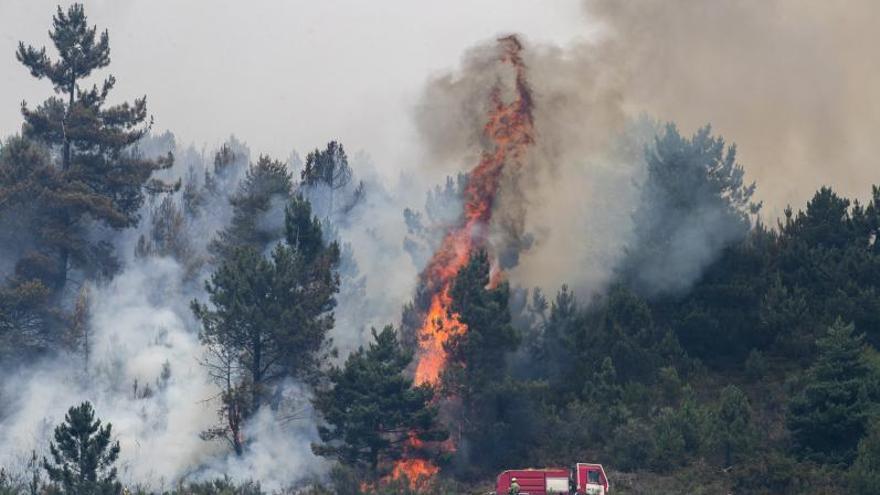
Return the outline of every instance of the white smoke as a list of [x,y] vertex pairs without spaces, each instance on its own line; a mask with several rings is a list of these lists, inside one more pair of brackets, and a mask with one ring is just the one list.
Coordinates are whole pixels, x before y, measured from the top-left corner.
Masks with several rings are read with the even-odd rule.
[[[201,364],[204,352],[198,338],[199,326],[188,305],[193,299],[208,300],[202,284],[213,268],[207,261],[206,244],[231,218],[228,198],[243,173],[243,159],[227,178],[217,182],[223,188],[187,226],[189,238],[200,262],[195,280],[176,260],[166,257],[134,257],[134,246],[139,235],[148,233],[154,200],[144,207],[145,217],[138,228],[117,236],[117,251],[122,257],[123,270],[110,281],[92,286],[88,298],[89,359],[80,349],[28,365],[0,381],[0,395],[5,403],[0,411],[0,465],[21,476],[32,451],[46,456],[53,430],[71,406],[91,400],[100,419],[113,425],[113,435],[121,442],[120,477],[126,484],[137,484],[157,491],[179,483],[228,476],[237,481],[256,480],[267,490],[279,490],[299,480],[323,475],[327,461],[313,455],[309,445],[317,440],[316,419],[310,407],[308,390],[293,381],[282,385],[283,409],[258,411],[245,427],[249,447],[240,459],[221,441],[204,441],[199,434],[217,423],[218,390]],[[212,157],[187,149],[167,178],[184,177],[188,168],[193,167],[197,178],[212,168]],[[270,217],[282,216],[283,207],[273,204]],[[249,154],[244,143],[233,142],[245,157]]]
[[211,454],[212,447],[199,439],[198,433],[214,420],[213,407],[203,401],[217,394],[197,362],[201,351],[186,304],[186,295],[181,284],[181,269],[173,260],[149,258],[129,268],[107,285],[93,289],[90,322],[93,344],[87,372],[83,355],[67,355],[54,362],[38,363],[3,383],[3,396],[10,404],[0,426],[0,464],[9,465],[17,458],[26,457],[32,449],[45,453],[53,426],[61,422],[68,408],[87,400],[93,403],[100,418],[113,424],[113,432],[121,443],[123,475],[129,481],[153,483],[178,479],[192,466]]

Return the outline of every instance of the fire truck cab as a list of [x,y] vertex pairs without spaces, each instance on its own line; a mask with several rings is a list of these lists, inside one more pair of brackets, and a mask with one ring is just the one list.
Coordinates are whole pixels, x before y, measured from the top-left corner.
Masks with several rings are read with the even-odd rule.
[[516,478],[520,495],[605,495],[609,493],[610,487],[606,473],[601,464],[577,463],[571,469],[557,468],[531,469],[507,470],[498,475],[494,495],[509,495],[512,482]]
[[574,493],[589,495],[606,495],[610,490],[610,485],[606,474],[601,464],[577,463],[573,468],[572,472],[575,483],[575,489]]

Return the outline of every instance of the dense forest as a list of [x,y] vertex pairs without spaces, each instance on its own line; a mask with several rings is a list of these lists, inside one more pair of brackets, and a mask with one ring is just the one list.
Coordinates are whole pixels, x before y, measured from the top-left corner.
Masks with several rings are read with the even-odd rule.
[[[877,494],[880,485],[880,187],[870,188],[868,201],[849,199],[824,186],[807,202],[768,222],[732,146],[706,126],[689,136],[673,125],[648,124],[652,137],[640,143],[637,159],[644,169],[635,204],[627,207],[632,230],[607,284],[585,297],[569,288],[532,288],[496,277],[497,244],[471,251],[450,285],[447,317],[468,332],[452,332],[444,344],[445,367],[436,382],[416,380],[414,366],[422,345],[417,331],[426,308],[422,292],[387,304],[379,292],[401,257],[421,269],[459,218],[471,175],[464,172],[429,190],[423,204],[397,209],[395,187],[381,181],[363,156],[350,159],[342,142],[322,143],[304,158],[253,156],[245,143],[233,137],[213,151],[180,145],[171,133],[153,133],[145,98],[111,105],[112,75],[91,86],[84,83],[110,64],[110,35],[90,25],[81,4],[56,11],[50,33],[57,55],[22,42],[15,56],[35,79],[49,81],[55,92],[39,105],[22,104],[22,131],[0,143],[0,358],[4,372],[0,389],[1,494],[487,493],[503,469],[603,463],[616,493],[686,493]],[[389,238],[375,223],[394,223],[405,236]],[[378,270],[362,266],[375,258]]]

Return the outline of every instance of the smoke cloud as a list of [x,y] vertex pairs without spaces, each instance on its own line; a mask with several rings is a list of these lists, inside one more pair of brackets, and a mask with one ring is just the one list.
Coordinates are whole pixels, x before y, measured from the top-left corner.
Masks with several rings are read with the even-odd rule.
[[[676,121],[686,136],[710,121],[718,134],[739,145],[739,159],[774,217],[786,203],[801,204],[820,184],[830,184],[846,195],[864,196],[867,183],[877,182],[873,160],[879,150],[872,133],[880,123],[880,65],[872,62],[880,33],[871,23],[880,16],[880,2],[853,0],[844,4],[814,0],[707,2],[692,0],[585,1],[585,27],[601,27],[590,40],[562,47],[525,42],[524,58],[534,99],[536,142],[523,168],[508,171],[496,202],[491,241],[500,251],[510,253],[508,276],[515,285],[553,290],[568,282],[582,300],[604,290],[634,239],[633,218],[646,176],[644,152],[660,129],[658,121]],[[82,355],[66,355],[55,361],[34,363],[0,380],[0,465],[21,468],[31,449],[44,450],[53,429],[69,406],[90,399],[122,442],[122,478],[159,487],[181,480],[229,474],[238,479],[259,478],[269,489],[288,485],[302,476],[325,473],[326,463],[312,455],[308,444],[315,440],[315,418],[307,406],[308,394],[295,382],[283,387],[297,416],[288,422],[266,410],[257,414],[246,428],[251,448],[243,459],[232,458],[222,444],[202,441],[197,435],[215,421],[217,391],[198,362],[202,353],[188,301],[205,298],[201,283],[209,268],[206,244],[231,218],[227,195],[233,193],[251,153],[242,142],[231,141],[239,161],[219,186],[227,194],[214,197],[188,227],[196,266],[187,268],[167,257],[132,257],[137,236],[148,231],[150,218],[117,241],[125,268],[109,284],[93,287],[89,315],[94,342],[87,374]],[[511,68],[500,62],[494,38],[465,52],[459,69],[430,79],[414,112],[426,166],[402,174],[397,184],[390,184],[364,155],[353,161],[353,168],[366,185],[364,200],[333,233],[351,248],[343,279],[333,336],[343,355],[365,343],[367,328],[397,321],[403,304],[412,296],[420,267],[405,251],[404,207],[423,205],[428,184],[442,184],[444,176],[467,170],[479,161],[490,89],[497,84],[510,94]],[[702,234],[679,223],[676,250],[690,255],[677,257],[673,272],[653,277],[664,285],[693,280],[729,241],[710,243]],[[168,177],[201,177],[211,162],[204,152],[176,148],[178,164]],[[281,225],[281,202],[260,222],[269,229]],[[8,272],[16,253],[0,250],[0,271]],[[709,233],[716,219],[709,211],[700,221]],[[152,143],[157,147],[176,146],[172,142]]]
[[598,41],[574,48],[572,57],[585,57],[584,53],[598,52],[604,61],[603,68],[618,81],[624,107],[632,111],[645,111],[661,119],[676,121],[687,135],[708,122],[730,142],[736,142],[748,176],[758,182],[758,194],[774,218],[786,204],[800,205],[825,183],[849,196],[862,197],[869,193],[865,185],[877,182],[875,159],[879,150],[875,136],[880,120],[880,64],[876,63],[875,47],[880,43],[880,34],[874,25],[880,16],[880,4],[870,0],[839,2],[789,0],[720,2],[643,0],[628,2],[586,0],[586,18],[604,26]]
[[203,401],[217,394],[195,358],[200,355],[200,344],[192,328],[181,285],[181,269],[173,260],[153,258],[133,266],[109,284],[91,291],[91,362],[85,363],[83,355],[75,355],[22,369],[14,378],[3,381],[2,395],[7,404],[0,430],[0,465],[16,466],[34,449],[45,455],[52,428],[63,420],[68,407],[89,400],[93,402],[100,417],[111,422],[122,447],[122,474],[125,479],[158,484],[182,477],[193,463],[210,452],[213,447],[198,439],[198,432],[214,420],[213,407]]
[[[611,269],[632,231],[631,211],[639,193],[634,181],[644,174],[643,149],[653,135],[654,123],[646,118],[630,119],[622,107],[618,83],[603,70],[601,59],[572,57],[570,52],[559,48],[527,44],[523,54],[534,99],[535,143],[524,167],[506,169],[493,215],[493,244],[500,252],[516,251],[518,259],[509,275],[515,284],[553,288],[567,282],[586,295],[600,290],[612,275]],[[497,84],[509,85],[512,79],[508,68],[499,62],[496,40],[490,40],[466,53],[459,70],[430,81],[416,114],[417,125],[426,144],[429,163],[448,174],[456,166],[464,168],[477,161],[482,148],[481,133],[488,109],[488,90]]]
[[[592,38],[563,47],[529,43],[524,53],[534,94],[537,141],[529,167],[504,190],[497,204],[498,229],[519,222],[526,238],[518,265],[509,275],[514,282],[553,289],[563,283],[573,284],[582,297],[601,290],[632,241],[633,215],[645,177],[644,151],[661,128],[656,121],[674,121],[686,136],[710,122],[715,133],[738,145],[738,161],[746,168],[746,181],[758,181],[756,199],[763,201],[771,224],[787,204],[802,205],[820,185],[827,184],[847,195],[861,197],[868,193],[866,185],[877,181],[873,160],[879,150],[872,132],[880,123],[880,65],[871,63],[879,36],[872,22],[880,16],[880,3],[859,0],[845,3],[785,0],[730,2],[639,0],[632,2],[586,0],[584,4],[585,30]],[[465,169],[478,157],[487,88],[504,77],[491,39],[466,53],[458,70],[432,79],[425,91],[415,117],[432,166],[445,172]],[[667,277],[677,277],[680,271],[691,281],[726,243],[703,244],[703,235],[680,240],[700,257]],[[522,217],[514,221],[502,219],[512,214]]]

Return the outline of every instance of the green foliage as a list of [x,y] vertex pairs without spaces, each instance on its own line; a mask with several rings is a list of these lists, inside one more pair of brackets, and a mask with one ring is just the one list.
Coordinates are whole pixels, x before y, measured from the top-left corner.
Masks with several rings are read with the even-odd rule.
[[[56,93],[67,98],[51,97],[35,109],[22,105],[24,136],[59,152],[61,162],[57,166],[43,163],[36,167],[13,165],[14,170],[0,175],[15,178],[12,182],[0,182],[0,196],[23,199],[40,211],[39,220],[29,228],[36,241],[33,250],[35,255],[52,256],[55,260],[50,282],[53,288],[60,289],[65,285],[70,264],[93,271],[106,272],[114,267],[108,246],[91,242],[86,219],[97,221],[113,229],[122,229],[137,224],[145,192],[169,191],[175,188],[152,178],[153,172],[170,167],[173,161],[171,155],[155,160],[143,158],[135,146],[149,128],[145,97],[137,99],[131,104],[104,105],[116,82],[113,76],[106,78],[100,87],[80,87],[82,80],[110,63],[109,35],[105,30],[98,37],[96,27],[89,27],[82,4],[73,4],[65,11],[59,6],[49,33],[60,58],[51,60],[44,47],[39,49],[19,43],[16,56],[35,78],[50,80]],[[14,207],[17,203],[4,204],[0,200],[0,209]]]
[[467,332],[452,334],[446,344],[448,360],[441,378],[444,391],[462,400],[462,436],[482,448],[479,454],[472,456],[467,463],[469,468],[493,467],[516,459],[516,451],[525,448],[527,433],[514,426],[526,405],[516,396],[520,387],[507,379],[506,356],[518,347],[521,338],[511,324],[511,316],[508,308],[509,290],[507,283],[502,283],[493,288],[489,287],[490,266],[487,252],[481,251],[475,253],[457,275],[450,291],[452,302],[450,311],[458,316],[458,321],[467,327]]
[[848,473],[850,491],[855,495],[868,495],[880,493],[880,420],[875,419],[871,424],[866,434],[859,443],[856,458]]
[[44,458],[43,465],[51,482],[58,486],[64,494],[77,495],[108,495],[121,493],[121,486],[116,479],[117,471],[114,465],[118,457],[120,449],[118,442],[113,442],[111,438],[111,424],[101,427],[101,420],[95,419],[94,410],[88,401],[78,406],[71,407],[65,416],[65,421],[54,429],[54,442],[50,443],[51,460]]
[[227,477],[224,478],[201,482],[194,482],[180,486],[167,495],[262,495],[265,493],[261,490],[259,482],[248,481],[238,484],[235,483]]
[[756,350],[752,350],[749,354],[744,364],[745,372],[747,377],[754,382],[759,380],[766,375],[768,366],[767,358],[765,356],[761,351]]
[[488,256],[484,250],[472,255],[468,263],[459,272],[450,291],[452,302],[450,310],[469,331],[450,337],[447,347],[449,361],[443,378],[445,387],[462,398],[467,403],[477,398],[486,387],[501,380],[505,375],[505,354],[516,349],[519,343],[519,336],[512,326],[508,306],[509,288],[505,282],[494,288],[488,288],[490,268]]
[[824,462],[849,464],[853,460],[858,442],[865,430],[870,406],[867,400],[866,384],[870,373],[862,355],[864,349],[863,336],[854,334],[854,326],[839,319],[817,343],[819,353],[816,360],[807,372],[805,386],[789,403],[787,423],[800,454],[804,457]]
[[752,414],[750,402],[741,389],[733,385],[729,385],[722,390],[719,404],[715,412],[713,424],[713,431],[714,441],[721,450],[724,466],[730,466],[735,462],[739,462],[750,454],[755,442],[755,432],[752,423]]
[[367,470],[373,478],[380,474],[379,469],[400,458],[408,448],[407,441],[412,438],[425,442],[445,440],[447,433],[439,429],[436,423],[437,410],[431,404],[434,397],[433,387],[428,384],[417,386],[404,373],[412,359],[412,355],[401,350],[394,327],[388,326],[380,332],[372,331],[373,340],[367,349],[361,348],[350,355],[342,368],[332,368],[327,375],[332,387],[316,391],[314,403],[327,425],[319,428],[322,443],[313,445],[313,450],[320,455],[337,459],[346,465]]
[[746,493],[786,494],[814,493],[810,490],[817,489],[817,493],[824,493],[820,488],[824,483],[813,477],[818,477],[813,466],[801,464],[780,452],[771,452],[766,454],[757,452],[741,465],[734,470],[734,489]]
[[274,384],[286,377],[292,377],[312,384],[318,379],[322,364],[333,350],[327,334],[334,324],[335,295],[339,286],[339,278],[335,271],[339,258],[339,248],[335,243],[327,245],[321,241],[321,229],[318,220],[310,217],[310,209],[301,199],[295,198],[287,210],[287,225],[301,225],[311,233],[307,243],[289,231],[287,242],[278,244],[268,260],[251,247],[238,248],[213,274],[205,286],[211,306],[193,300],[192,309],[202,325],[200,339],[208,350],[208,358],[204,363],[213,379],[223,388],[222,403],[219,413],[223,424],[205,433],[206,438],[225,438],[239,455],[243,448],[240,434],[242,422],[261,407]]
[[305,164],[301,174],[301,184],[311,202],[316,205],[316,210],[322,219],[328,222],[332,222],[340,215],[344,215],[353,209],[364,197],[365,189],[363,182],[354,183],[354,172],[349,164],[347,155],[342,144],[336,141],[330,141],[324,150],[316,149],[307,155]]
[[[221,259],[230,257],[236,249],[247,247],[262,251],[271,243],[282,236],[283,228],[279,221],[276,226],[267,216],[272,212],[272,206],[286,204],[290,197],[292,186],[292,177],[285,164],[261,155],[257,162],[250,166],[235,195],[230,198],[233,214],[230,225],[221,231],[208,247],[210,253]],[[233,158],[223,158],[219,152],[215,167]],[[223,147],[221,153],[229,147]]]
[[654,452],[652,452],[652,458],[658,469],[672,469],[684,462],[685,450],[685,440],[678,421],[677,415],[673,409],[666,407],[661,410],[653,425]]
[[336,141],[332,141],[327,144],[325,151],[316,149],[308,154],[304,168],[301,173],[302,183],[307,186],[313,186],[324,184],[334,189],[342,186],[350,181],[352,177],[352,171],[348,163],[347,155],[342,144]]
[[711,414],[696,401],[689,390],[685,390],[686,395],[678,406],[661,408],[659,412],[653,419],[652,443],[654,447],[649,463],[656,470],[669,470],[685,465],[702,452],[710,441],[710,437],[715,426],[712,421]]
[[187,233],[187,225],[184,213],[175,200],[170,195],[164,197],[160,203],[152,209],[150,232],[146,235],[142,234],[139,238],[135,250],[135,255],[139,257],[172,257],[186,269],[187,279],[192,278],[200,264],[198,257]]
[[822,187],[808,203],[806,209],[795,214],[788,210],[785,221],[779,225],[782,232],[778,264],[782,269],[779,274],[787,287],[802,287],[804,300],[810,309],[810,318],[823,326],[831,325],[841,315],[845,315],[874,346],[880,343],[880,291],[880,262],[878,246],[876,242],[878,231],[878,203],[880,192],[874,187],[871,201],[865,206],[840,197],[829,188]]
[[646,466],[650,466],[652,457],[657,450],[651,426],[643,420],[634,418],[616,429],[612,438],[614,448],[612,453],[614,465],[619,469],[627,471],[642,469]]
[[0,356],[5,362],[13,363],[20,359],[35,356],[57,347],[60,343],[62,332],[61,317],[51,304],[49,289],[39,281],[13,279],[9,287],[0,287]]
[[771,348],[784,357],[796,359],[808,357],[811,353],[815,338],[815,324],[811,319],[810,310],[806,297],[806,291],[799,287],[789,288],[783,284],[781,276],[777,273],[772,284],[762,298],[759,316],[762,329],[767,332],[766,339],[772,343]]
[[711,136],[711,127],[705,126],[689,139],[681,136],[674,124],[669,123],[646,154],[648,176],[642,188],[642,199],[634,215],[636,239],[627,255],[622,273],[629,284],[643,294],[683,291],[699,274],[700,270],[711,262],[710,256],[726,246],[745,238],[749,229],[749,214],[757,212],[761,205],[750,202],[756,186],[744,184],[744,170],[736,161],[736,145],[726,147],[723,138]]

